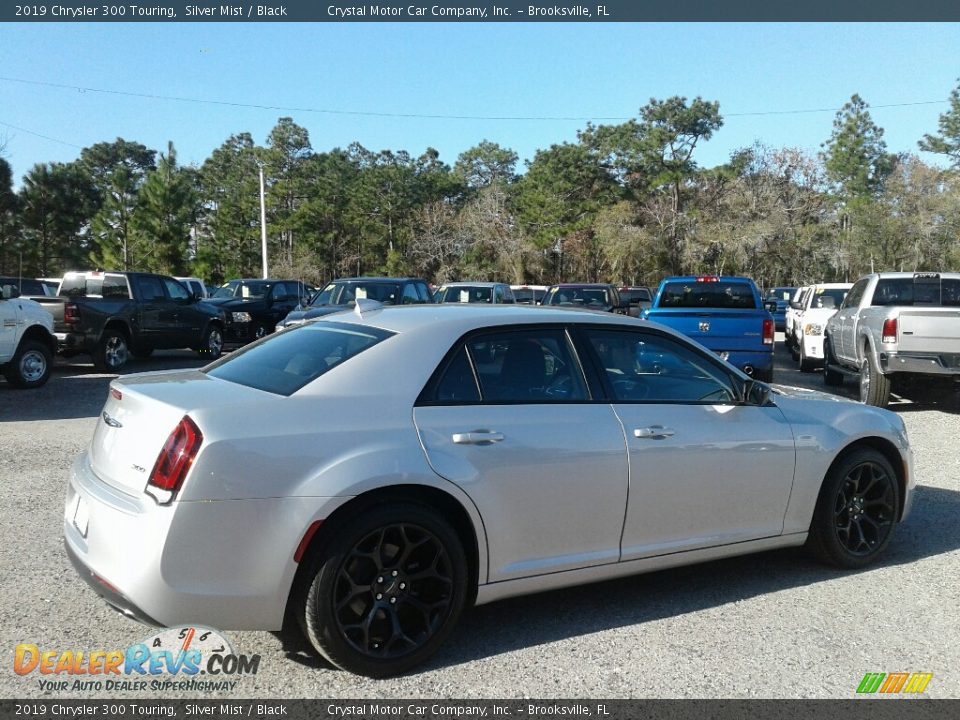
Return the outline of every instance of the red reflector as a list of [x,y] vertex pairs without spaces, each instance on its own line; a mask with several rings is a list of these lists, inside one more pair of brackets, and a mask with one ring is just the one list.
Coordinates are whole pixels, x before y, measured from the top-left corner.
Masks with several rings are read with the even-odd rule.
[[199,429],[191,419],[185,416],[169,436],[157,459],[149,477],[148,484],[163,490],[175,493],[180,487],[199,450],[203,437]]
[[321,519],[312,523],[308,528],[305,533],[295,552],[294,557],[295,562],[299,563],[302,559],[314,536],[322,523]]
[[122,400],[122,392],[115,388],[111,388],[110,393],[113,398],[119,401]]
[[897,318],[891,318],[884,321],[882,328],[882,343],[895,343],[897,340]]
[[775,331],[774,321],[768,318],[763,320],[762,336],[764,345],[774,345]]

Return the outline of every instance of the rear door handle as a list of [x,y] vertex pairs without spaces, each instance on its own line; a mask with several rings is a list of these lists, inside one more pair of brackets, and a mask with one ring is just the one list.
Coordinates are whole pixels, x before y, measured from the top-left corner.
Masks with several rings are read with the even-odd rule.
[[486,445],[503,441],[504,435],[498,432],[480,430],[453,434],[452,439],[455,444]]
[[676,432],[672,429],[657,425],[644,428],[637,428],[633,430],[634,437],[641,439],[662,439],[672,437]]

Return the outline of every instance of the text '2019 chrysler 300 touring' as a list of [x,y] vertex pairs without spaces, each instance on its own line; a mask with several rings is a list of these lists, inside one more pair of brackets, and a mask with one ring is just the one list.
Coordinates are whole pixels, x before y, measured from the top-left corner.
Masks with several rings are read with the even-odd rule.
[[847,568],[859,568],[877,558],[910,508],[913,488],[912,456],[902,420],[895,413],[812,392],[769,387],[742,374],[709,351],[668,328],[616,314],[506,306],[465,305],[386,307],[361,300],[359,308],[312,321],[254,343],[201,369],[130,375],[114,380],[90,445],[71,468],[64,526],[66,549],[81,576],[112,605],[141,621],[170,626],[190,621],[224,629],[276,630],[295,617],[315,649],[340,668],[378,678],[401,673],[426,660],[447,637],[466,605],[772,548],[806,544],[825,561]]

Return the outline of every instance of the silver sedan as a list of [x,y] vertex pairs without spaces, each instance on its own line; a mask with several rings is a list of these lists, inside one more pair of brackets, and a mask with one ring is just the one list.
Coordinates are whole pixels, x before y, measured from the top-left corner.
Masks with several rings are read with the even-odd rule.
[[468,604],[803,543],[825,561],[846,568],[861,568],[877,558],[910,508],[915,481],[905,425],[895,413],[807,391],[769,387],[745,376],[696,343],[654,323],[617,315],[513,306],[414,306],[386,308],[361,300],[360,307],[275,334],[199,370],[128,375],[114,380],[90,445],[71,468],[64,526],[66,549],[79,573],[113,606],[142,621],[170,626],[188,621],[224,629],[279,630],[287,617],[296,619],[316,650],[339,668],[380,678],[405,671],[434,654]]

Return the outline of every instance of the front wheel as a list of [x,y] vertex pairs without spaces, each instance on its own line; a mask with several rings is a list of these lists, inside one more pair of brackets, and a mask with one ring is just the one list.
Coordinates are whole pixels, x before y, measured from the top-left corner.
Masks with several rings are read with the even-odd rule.
[[316,650],[338,668],[377,679],[397,675],[423,662],[436,652],[456,624],[467,597],[467,561],[458,535],[442,517],[424,506],[404,503],[374,507],[347,526],[340,528],[314,558],[308,577],[309,587],[300,612],[306,634]]
[[39,387],[46,383],[52,373],[53,357],[49,347],[40,341],[24,339],[20,344],[16,352],[4,369],[4,375],[9,383],[18,389],[27,389]]
[[824,343],[824,382],[826,386],[837,387],[842,385],[844,380],[844,375],[831,367],[837,362],[832,350],[830,339],[825,336]]
[[816,364],[814,360],[807,358],[804,350],[805,346],[802,340],[800,341],[798,353],[798,367],[800,372],[807,373],[812,372]]
[[219,357],[222,353],[224,343],[222,330],[216,325],[210,325],[205,332],[201,344],[197,350],[198,354],[207,359],[213,360]]
[[837,461],[827,474],[820,492],[809,533],[808,546],[823,561],[840,567],[853,569],[863,567],[873,562],[889,543],[899,510],[899,483],[895,473],[887,458],[876,450],[864,448],[851,452]]

